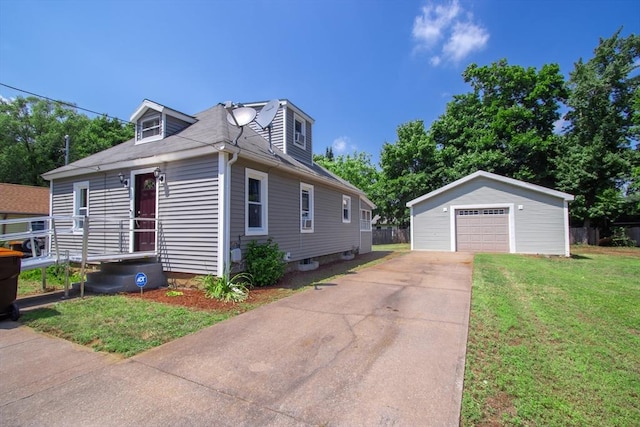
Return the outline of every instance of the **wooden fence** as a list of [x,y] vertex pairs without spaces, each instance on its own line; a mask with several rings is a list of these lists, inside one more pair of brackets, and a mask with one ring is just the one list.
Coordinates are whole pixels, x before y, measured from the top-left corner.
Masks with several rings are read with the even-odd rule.
[[406,243],[410,243],[410,233],[409,229],[373,229],[372,232],[372,242],[374,245],[385,244]]
[[[579,243],[593,245],[598,245],[600,238],[599,230],[595,228],[573,227],[570,230],[570,243],[573,244]],[[629,238],[636,241],[636,246],[640,246],[640,227],[630,227],[626,229],[626,233]]]

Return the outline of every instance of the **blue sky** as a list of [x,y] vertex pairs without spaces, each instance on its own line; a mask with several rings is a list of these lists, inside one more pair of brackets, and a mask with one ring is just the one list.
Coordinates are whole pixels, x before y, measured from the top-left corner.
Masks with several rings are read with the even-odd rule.
[[[75,103],[81,107],[127,120],[145,97],[191,115],[224,101],[245,102],[287,98],[315,119],[313,141],[315,153],[322,153],[330,145],[338,155],[359,151],[369,153],[377,163],[383,142],[395,142],[398,125],[421,118],[427,127],[445,111],[452,96],[470,91],[460,75],[469,63],[487,65],[505,57],[510,64],[538,68],[547,63],[557,63],[566,76],[579,58],[590,59],[600,37],[608,38],[622,25],[624,36],[640,31],[640,0],[550,0],[365,1],[335,0],[313,1],[280,1],[134,0],[128,1],[0,0],[0,82],[48,97]],[[0,86],[0,95],[9,98],[25,94]]]

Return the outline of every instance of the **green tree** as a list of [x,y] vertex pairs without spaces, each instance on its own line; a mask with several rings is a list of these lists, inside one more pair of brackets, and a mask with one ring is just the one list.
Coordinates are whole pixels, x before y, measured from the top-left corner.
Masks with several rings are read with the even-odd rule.
[[107,148],[133,137],[133,129],[131,125],[123,125],[118,120],[101,117],[91,119],[79,113],[69,104],[40,99],[35,97],[18,97],[10,101],[0,100],[0,182],[30,185],[46,185],[41,177],[42,173],[64,165],[65,155],[65,135],[69,135],[71,140],[70,158],[71,162]]
[[442,182],[440,160],[435,143],[427,134],[422,121],[418,120],[400,125],[397,130],[397,141],[393,144],[385,142],[382,149],[380,162],[381,170],[379,182],[373,189],[372,199],[377,206],[376,212],[384,221],[404,227],[409,224],[409,213],[406,203],[415,198],[440,186]]
[[352,154],[333,156],[332,152],[327,149],[327,153],[334,157],[318,155],[314,156],[315,162],[361,190],[370,198],[372,197],[373,189],[377,183],[379,178],[379,172],[371,160],[371,155],[357,151]]
[[539,71],[532,67],[527,68],[510,65],[503,59],[488,66],[469,65],[463,74],[464,81],[470,84],[473,91],[466,94],[458,95],[447,105],[446,112],[432,124],[429,133],[437,145],[442,162],[444,181],[450,182],[480,169],[546,186],[554,186],[554,177],[550,166],[557,139],[553,134],[554,124],[560,117],[560,104],[567,96],[564,80],[557,64],[544,65]]
[[577,196],[571,207],[572,219],[583,223],[586,228],[592,225],[603,226],[616,218],[628,205],[627,201],[637,200],[637,179],[633,175],[640,164],[637,149],[634,145],[639,140],[640,120],[640,77],[637,72],[640,62],[640,36],[634,35],[621,39],[619,29],[610,39],[601,39],[592,59],[586,62],[579,60],[570,74],[568,85],[570,93],[567,103],[569,110],[565,117],[569,124],[568,130],[561,140],[559,155],[556,159],[558,188]]

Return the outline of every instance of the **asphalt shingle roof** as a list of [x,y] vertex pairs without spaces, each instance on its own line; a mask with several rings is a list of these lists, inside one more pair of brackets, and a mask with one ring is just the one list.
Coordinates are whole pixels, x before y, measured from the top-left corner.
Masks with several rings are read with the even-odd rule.
[[[212,152],[218,152],[220,147],[224,145],[231,146],[241,130],[227,121],[227,113],[220,103],[194,116],[198,121],[175,134],[158,141],[136,144],[134,138],[106,150],[43,174],[44,179],[52,179],[61,172],[68,176],[81,176],[98,170],[117,169],[119,163],[137,160],[142,164],[153,164],[155,157],[173,153],[186,152],[210,146]],[[270,152],[268,141],[248,126],[245,126],[237,142],[240,157],[247,157],[259,162],[271,165],[275,162],[281,167],[288,169],[292,172],[321,179],[364,196],[362,191],[313,162],[309,164],[297,160],[274,146]]]
[[5,214],[45,215],[49,215],[49,188],[4,183],[0,183],[0,213]]

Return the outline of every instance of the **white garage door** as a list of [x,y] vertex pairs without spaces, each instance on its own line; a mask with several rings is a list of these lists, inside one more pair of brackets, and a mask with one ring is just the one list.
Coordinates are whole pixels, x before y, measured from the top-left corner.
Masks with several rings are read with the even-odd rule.
[[462,209],[456,210],[456,245],[457,251],[482,252],[509,252],[509,243],[508,208],[493,208],[491,209]]

